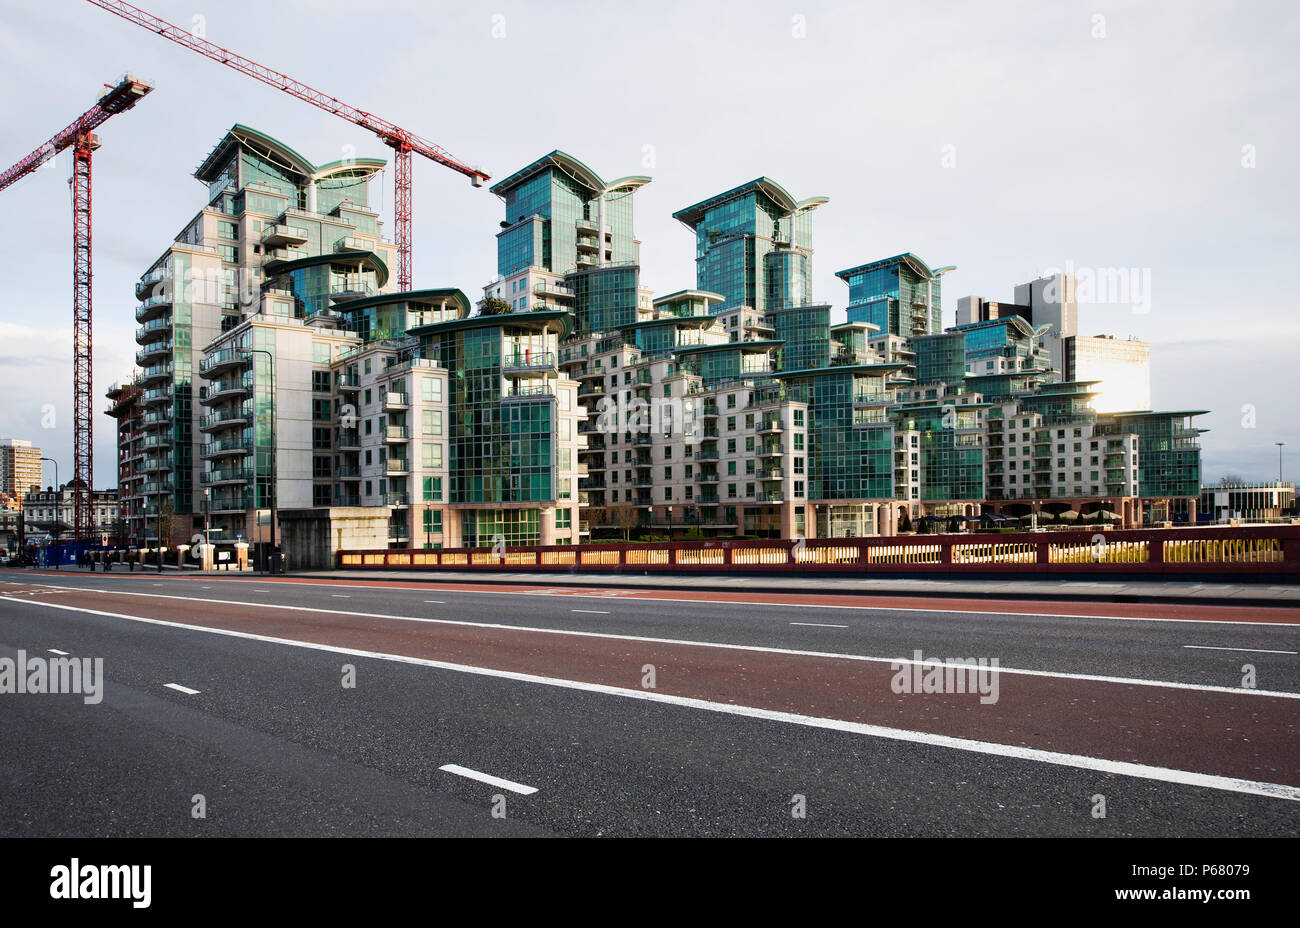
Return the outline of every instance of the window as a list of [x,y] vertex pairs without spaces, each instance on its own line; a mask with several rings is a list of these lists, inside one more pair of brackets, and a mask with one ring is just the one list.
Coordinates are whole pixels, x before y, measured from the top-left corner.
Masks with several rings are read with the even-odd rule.
[[422,483],[423,501],[442,501],[442,479],[438,477],[422,477]]
[[437,468],[442,466],[442,447],[441,443],[425,442],[422,445],[422,466],[425,468]]
[[421,392],[422,398],[425,403],[440,403],[443,399],[443,387],[442,380],[437,377],[423,377],[421,380]]
[[435,436],[442,435],[442,410],[422,410],[422,434],[426,436]]

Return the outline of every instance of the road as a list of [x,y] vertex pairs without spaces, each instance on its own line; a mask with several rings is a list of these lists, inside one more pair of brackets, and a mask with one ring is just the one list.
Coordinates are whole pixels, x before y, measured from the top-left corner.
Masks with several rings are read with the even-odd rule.
[[[0,571],[0,659],[54,652],[103,659],[105,690],[99,705],[73,695],[0,694],[0,835],[438,835],[1293,836],[1300,821],[1300,608],[789,594],[730,591],[566,588],[546,577],[535,586],[71,572]],[[917,651],[925,658],[997,660],[984,692],[896,692]]]

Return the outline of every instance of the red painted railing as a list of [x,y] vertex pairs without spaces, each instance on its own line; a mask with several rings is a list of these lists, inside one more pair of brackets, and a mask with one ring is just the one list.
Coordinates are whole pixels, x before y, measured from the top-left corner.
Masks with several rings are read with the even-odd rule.
[[526,570],[549,572],[825,572],[949,574],[1102,575],[1106,574],[1153,575],[1245,574],[1300,579],[1300,525],[1183,528],[1118,531],[1077,530],[996,534],[954,534],[835,539],[713,541],[448,549],[376,549],[339,551],[336,565],[342,569],[471,570],[475,571]]

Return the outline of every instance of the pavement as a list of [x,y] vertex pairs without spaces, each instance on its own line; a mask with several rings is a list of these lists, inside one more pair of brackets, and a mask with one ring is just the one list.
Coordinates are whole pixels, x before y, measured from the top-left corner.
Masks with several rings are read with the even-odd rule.
[[1135,581],[1091,581],[1028,579],[976,579],[859,577],[821,574],[809,575],[772,573],[767,575],[639,573],[567,573],[512,571],[438,571],[364,570],[294,572],[293,576],[327,579],[361,578],[400,581],[448,581],[528,584],[556,582],[576,586],[616,586],[634,588],[679,588],[685,585],[695,589],[723,590],[736,588],[799,593],[836,592],[850,594],[952,597],[996,597],[1001,599],[1143,601],[1300,605],[1300,576],[1290,585],[1237,582],[1206,582],[1191,580]]
[[[873,596],[818,582],[818,592],[772,590],[753,583],[721,590],[661,575],[641,586],[575,583],[572,575],[507,583],[362,575],[275,578],[0,571],[0,658],[51,652],[104,658],[103,703],[88,706],[79,696],[1,695],[0,835],[926,835],[1293,836],[1300,827],[1300,606],[1244,600],[1228,606],[1162,601],[1033,600],[881,588]],[[990,670],[966,691],[925,692],[922,659],[984,659]],[[205,797],[206,818],[191,816],[196,795]]]

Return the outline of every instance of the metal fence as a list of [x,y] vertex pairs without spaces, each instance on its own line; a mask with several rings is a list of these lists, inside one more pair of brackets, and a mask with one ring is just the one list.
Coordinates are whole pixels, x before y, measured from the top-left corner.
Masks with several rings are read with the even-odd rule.
[[1132,530],[1028,532],[981,536],[968,534],[789,540],[734,540],[491,548],[343,550],[336,555],[339,569],[508,570],[623,572],[819,572],[967,574],[986,573],[1038,575],[1152,575],[1245,574],[1300,580],[1300,525],[1228,528],[1222,527]]

